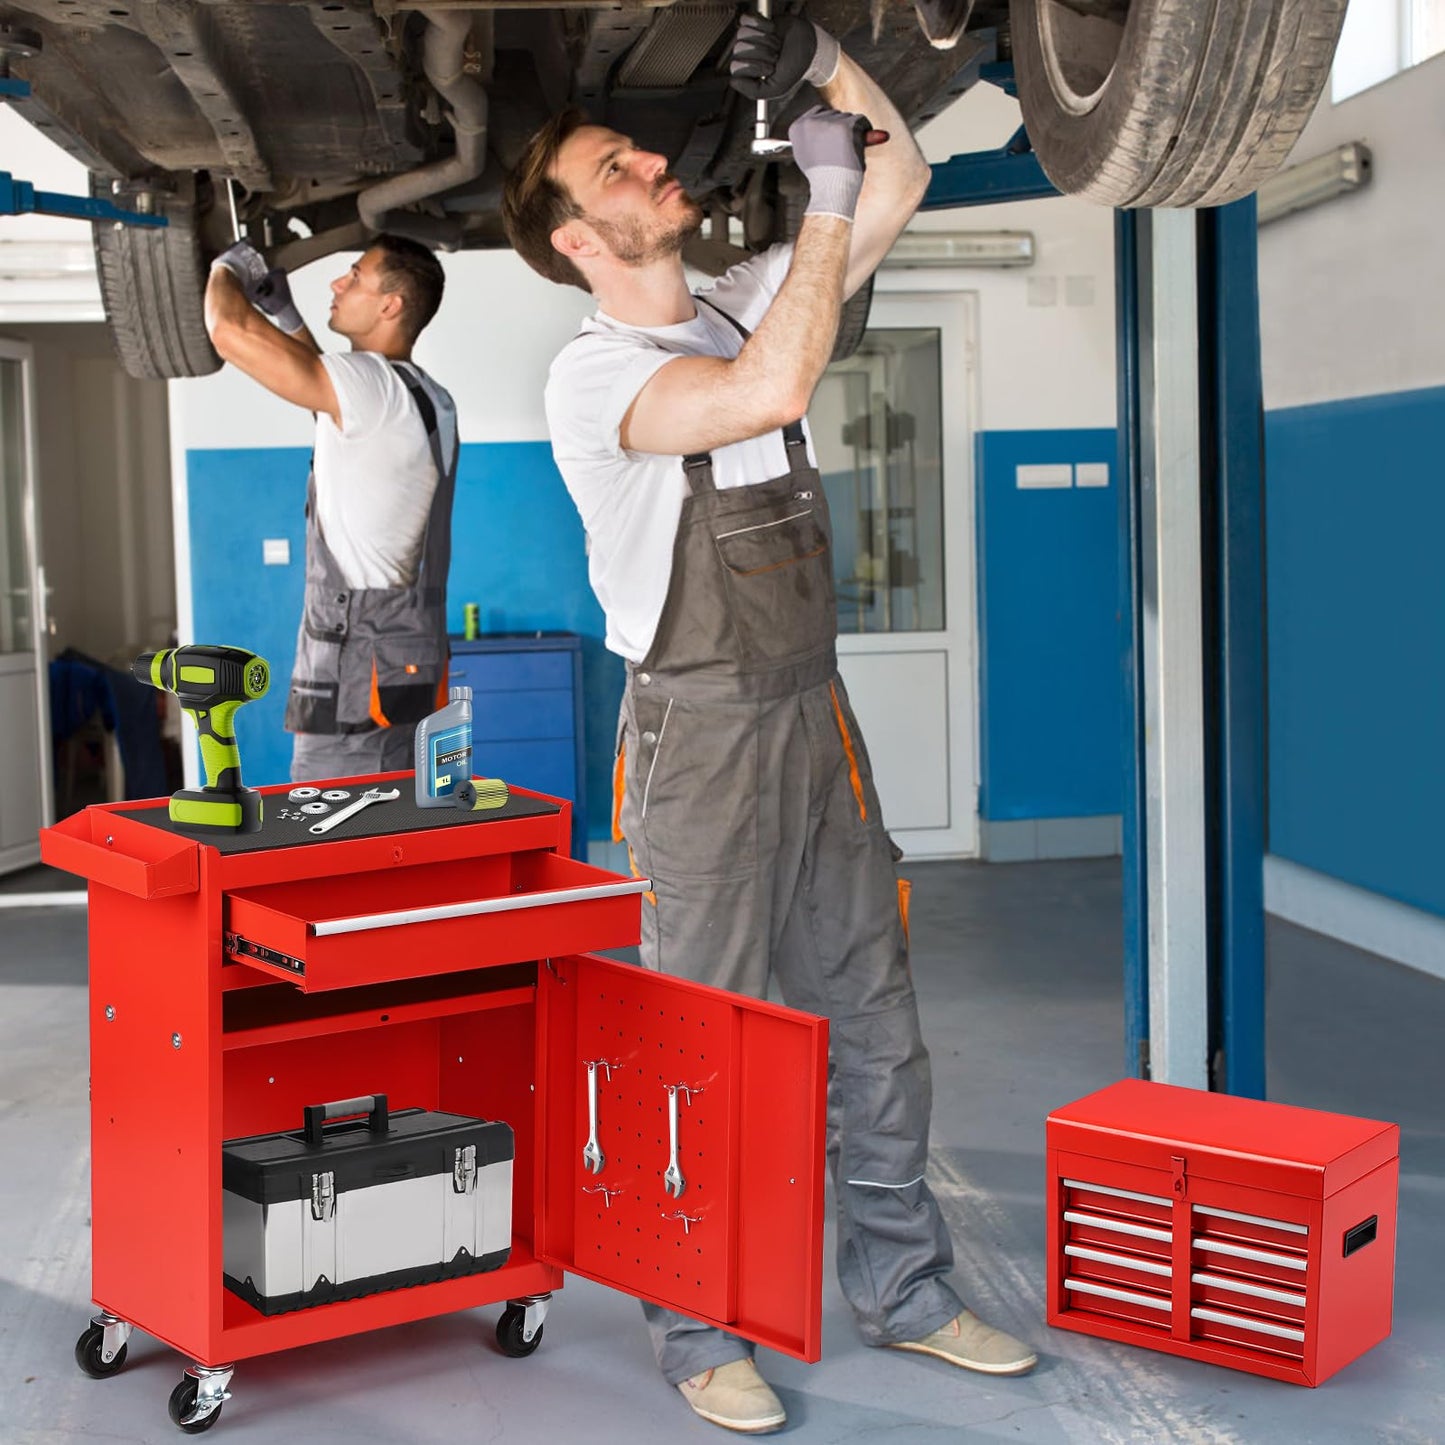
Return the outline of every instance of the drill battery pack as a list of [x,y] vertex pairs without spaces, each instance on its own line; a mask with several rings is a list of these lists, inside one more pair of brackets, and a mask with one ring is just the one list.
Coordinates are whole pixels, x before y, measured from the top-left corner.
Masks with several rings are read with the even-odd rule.
[[[384,1095],[308,1107],[305,1128],[227,1141],[223,1147],[224,1284],[265,1315],[496,1269],[508,1261],[511,1239],[513,1132],[506,1123],[414,1108],[389,1113]],[[368,1117],[340,1118],[364,1110]]]

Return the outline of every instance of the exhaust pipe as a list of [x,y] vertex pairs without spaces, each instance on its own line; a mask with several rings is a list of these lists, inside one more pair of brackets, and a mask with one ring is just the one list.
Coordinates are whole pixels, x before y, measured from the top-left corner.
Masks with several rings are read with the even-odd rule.
[[[455,155],[384,180],[357,193],[358,215],[370,233],[388,230],[387,213],[441,193],[480,176],[486,163],[489,103],[484,85],[464,72],[465,45],[477,12],[441,10],[430,13],[423,41],[423,71],[449,108],[456,142]],[[435,217],[396,217],[391,228],[415,234],[419,230],[429,233],[426,238],[444,249],[455,249],[460,242],[462,222],[439,222]],[[491,27],[491,15],[477,16],[477,24]],[[485,36],[490,51],[490,34]]]

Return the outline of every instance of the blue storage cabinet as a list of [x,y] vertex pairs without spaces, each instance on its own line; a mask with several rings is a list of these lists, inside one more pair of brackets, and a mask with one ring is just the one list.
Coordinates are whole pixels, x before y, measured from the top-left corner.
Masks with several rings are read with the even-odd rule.
[[563,632],[492,633],[474,640],[451,638],[451,685],[470,685],[473,693],[473,773],[572,801],[572,851],[575,858],[587,858],[581,637]]

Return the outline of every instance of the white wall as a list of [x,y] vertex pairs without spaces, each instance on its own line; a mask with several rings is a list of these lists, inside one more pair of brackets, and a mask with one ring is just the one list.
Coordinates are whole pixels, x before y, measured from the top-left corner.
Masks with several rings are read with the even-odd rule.
[[[31,213],[0,218],[0,322],[49,321],[100,321],[104,315],[96,276],[90,223]],[[0,167],[38,189],[63,195],[88,196],[89,180],[87,170],[7,106],[0,105]]]
[[[886,270],[879,276],[878,288],[890,291],[970,290],[979,295],[981,427],[993,430],[1113,426],[1115,418],[1113,211],[1107,208],[1060,197],[1009,204],[922,213],[911,223],[909,230],[1025,230],[1035,233],[1035,264],[1018,270],[954,269],[946,271]],[[1020,124],[1018,104],[993,85],[977,85],[921,131],[918,138],[927,159],[936,165],[957,154],[1003,146]]]
[[1364,141],[1373,150],[1374,179],[1362,190],[1272,223],[1260,231],[1261,322],[1266,406],[1274,408],[1445,384],[1445,287],[1441,264],[1445,209],[1445,55],[1419,65],[1336,106],[1324,99],[1295,149],[1292,161],[1308,160],[1348,141]]
[[[509,250],[442,255],[448,285],[441,309],[420,340],[415,359],[449,389],[457,403],[464,442],[541,440],[547,435],[541,397],[550,361],[593,307],[590,298],[574,288],[560,288],[536,275]],[[180,415],[185,448],[310,446],[315,428],[308,414],[273,397],[230,367],[212,377],[171,382],[173,404]],[[324,347],[340,341],[325,331],[330,282],[344,272],[354,258],[351,254],[329,256],[300,270],[292,278],[293,297]]]

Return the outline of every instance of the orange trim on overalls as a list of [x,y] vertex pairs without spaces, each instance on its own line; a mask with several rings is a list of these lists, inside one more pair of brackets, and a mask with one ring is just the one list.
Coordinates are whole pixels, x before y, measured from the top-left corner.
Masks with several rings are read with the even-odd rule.
[[897,878],[897,884],[899,911],[906,944],[910,943],[909,911],[911,898],[911,879]]
[[374,723],[380,727],[387,727],[391,726],[390,720],[386,717],[380,700],[378,674],[375,660],[373,660],[371,674],[369,708],[369,714]]
[[[628,859],[632,876],[639,879],[644,876],[638,866],[630,844],[628,847]],[[656,891],[649,890],[642,895],[649,903],[655,907],[657,903]]]
[[830,682],[830,694],[844,748],[849,764],[850,781],[858,804],[860,820],[867,821],[867,812],[863,786],[853,743],[836,692],[835,686]]
[[625,742],[619,749],[615,760],[613,784],[613,807],[611,837],[613,842],[622,842],[624,838],[620,821],[625,785]]

